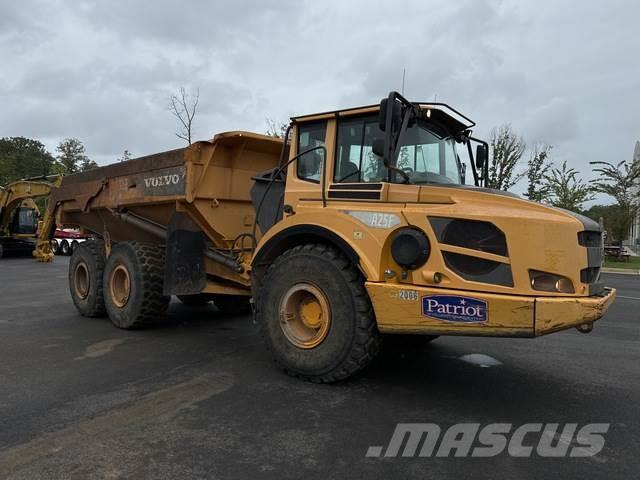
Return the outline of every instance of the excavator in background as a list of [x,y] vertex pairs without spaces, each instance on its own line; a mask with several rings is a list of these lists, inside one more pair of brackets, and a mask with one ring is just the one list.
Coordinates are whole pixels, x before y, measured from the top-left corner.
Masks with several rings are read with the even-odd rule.
[[40,220],[40,211],[35,200],[39,198],[48,197],[53,187],[57,187],[61,184],[62,176],[49,176],[21,180],[10,183],[3,187],[0,186],[0,259],[5,255],[33,255],[40,261],[46,262],[51,261],[55,253],[51,242],[47,237],[39,238],[39,232],[48,232],[55,223],[55,218],[45,213],[44,219]]

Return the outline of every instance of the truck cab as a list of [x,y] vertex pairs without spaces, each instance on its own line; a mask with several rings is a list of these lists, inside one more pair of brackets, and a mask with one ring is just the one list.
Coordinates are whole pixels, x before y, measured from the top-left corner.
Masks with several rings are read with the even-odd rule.
[[[616,293],[598,281],[602,259],[602,237],[598,224],[580,215],[523,199],[513,194],[486,188],[488,145],[472,136],[473,122],[445,104],[410,103],[394,92],[379,105],[293,118],[281,220],[267,226],[253,259],[254,284],[273,288],[274,282],[287,283],[268,274],[273,262],[299,244],[329,245],[356,266],[375,317],[376,331],[387,334],[456,335],[534,337],[572,327],[588,332],[614,299]],[[326,334],[319,319],[331,319],[329,304],[311,277],[308,283],[288,281],[292,285],[267,300],[268,317],[275,316],[296,348],[315,348],[319,338]],[[318,312],[313,323],[304,322],[308,311]],[[466,166],[461,160],[461,151],[471,161]],[[306,295],[293,294],[306,287]]]

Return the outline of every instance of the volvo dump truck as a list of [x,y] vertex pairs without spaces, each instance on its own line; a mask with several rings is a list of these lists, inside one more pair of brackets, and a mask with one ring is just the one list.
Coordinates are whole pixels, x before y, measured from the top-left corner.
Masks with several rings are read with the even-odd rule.
[[69,292],[80,314],[89,317],[107,315],[118,328],[135,328],[161,319],[173,294],[188,304],[212,302],[225,311],[245,309],[250,305],[274,360],[288,373],[311,381],[328,382],[344,379],[365,367],[377,353],[382,334],[435,336],[448,335],[535,337],[574,327],[588,333],[616,296],[599,281],[603,239],[598,224],[577,214],[528,201],[511,194],[486,188],[488,144],[471,136],[475,123],[444,103],[410,102],[394,91],[379,104],[292,118],[284,140],[248,132],[226,132],[184,148],[136,159],[65,177],[50,196],[49,209],[59,225],[80,227],[95,233],[100,239],[84,243],[72,255],[69,268]]

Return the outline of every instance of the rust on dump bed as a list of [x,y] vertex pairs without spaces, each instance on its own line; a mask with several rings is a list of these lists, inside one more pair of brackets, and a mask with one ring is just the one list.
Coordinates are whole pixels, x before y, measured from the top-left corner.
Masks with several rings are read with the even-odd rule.
[[[197,142],[186,147],[146,156],[64,177],[62,184],[51,192],[49,209],[55,209],[58,225],[77,226],[116,242],[127,241],[158,242],[158,236],[125,220],[121,214],[134,215],[166,231],[178,215],[187,216],[193,227],[203,232],[212,248],[228,252],[239,235],[251,233],[255,216],[249,192],[255,175],[278,165],[282,144],[282,139],[246,132],[226,132],[217,135],[211,140]],[[248,275],[231,274],[207,259],[207,273],[248,284]]]

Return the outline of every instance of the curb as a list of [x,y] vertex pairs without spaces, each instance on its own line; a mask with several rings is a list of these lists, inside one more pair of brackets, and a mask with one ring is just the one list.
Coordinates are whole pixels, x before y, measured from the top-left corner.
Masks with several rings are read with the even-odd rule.
[[603,268],[605,267],[601,268],[601,273],[613,273],[617,274],[636,275],[640,275],[640,270],[631,269],[617,268]]

